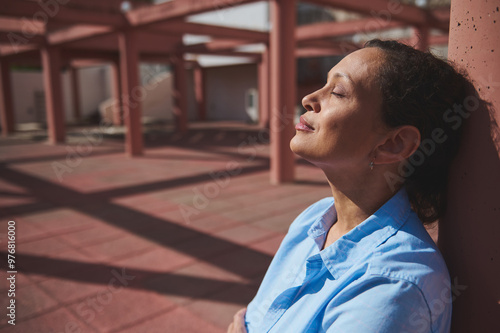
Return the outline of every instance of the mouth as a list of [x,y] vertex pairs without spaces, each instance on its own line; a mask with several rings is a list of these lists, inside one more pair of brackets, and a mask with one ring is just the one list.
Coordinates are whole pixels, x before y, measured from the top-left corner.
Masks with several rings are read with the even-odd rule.
[[300,121],[295,127],[295,129],[301,131],[313,132],[314,130],[314,128],[305,120],[304,116],[302,116],[300,117]]

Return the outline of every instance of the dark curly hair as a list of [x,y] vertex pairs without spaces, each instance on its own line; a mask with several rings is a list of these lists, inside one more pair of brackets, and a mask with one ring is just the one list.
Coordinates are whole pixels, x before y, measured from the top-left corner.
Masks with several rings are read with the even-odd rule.
[[462,133],[462,123],[472,111],[478,108],[480,102],[465,72],[458,70],[450,63],[436,57],[429,52],[423,52],[395,41],[383,41],[377,39],[366,42],[365,47],[376,47],[383,51],[385,59],[376,77],[383,96],[382,109],[382,116],[385,123],[392,128],[405,125],[415,126],[421,133],[421,144],[415,153],[406,161],[400,165],[398,175],[385,175],[388,182],[402,182],[406,188],[412,207],[424,224],[435,221],[441,217],[446,207],[446,190],[449,167],[458,150]]

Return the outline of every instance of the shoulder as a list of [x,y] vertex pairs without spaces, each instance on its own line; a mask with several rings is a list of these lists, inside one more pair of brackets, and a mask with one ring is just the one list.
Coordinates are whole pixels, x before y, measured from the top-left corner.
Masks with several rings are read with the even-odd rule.
[[435,325],[431,320],[432,316],[428,304],[419,287],[410,282],[403,279],[391,278],[383,276],[367,275],[359,279],[344,291],[340,302],[331,302],[325,312],[325,316],[323,320],[323,326],[327,332],[366,332],[375,327],[377,332],[403,332],[407,333],[426,332],[446,332],[446,329],[441,329],[439,324]]
[[367,271],[367,278],[382,279],[391,284],[398,281],[411,287],[414,292],[420,294],[424,304],[419,310],[419,316],[425,313],[429,313],[431,325],[438,332],[442,331],[437,327],[446,322],[451,310],[451,298],[450,277],[443,257],[423,226],[416,216],[412,213],[402,228],[375,249]]
[[374,251],[370,265],[370,272],[376,274],[385,275],[396,278],[403,278],[417,285],[425,284],[425,279],[430,276],[434,278],[439,275],[448,280],[448,273],[446,265],[440,252],[420,221],[412,212],[401,228],[385,241],[377,246]]

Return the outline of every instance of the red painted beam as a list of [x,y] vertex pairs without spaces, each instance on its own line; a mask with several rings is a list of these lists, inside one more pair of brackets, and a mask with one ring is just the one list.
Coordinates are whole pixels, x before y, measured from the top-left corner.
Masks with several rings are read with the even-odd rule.
[[82,10],[87,10],[105,12],[117,13],[121,11],[121,5],[124,0],[104,0],[106,1],[100,0],[67,0],[65,6],[76,9]]
[[181,133],[185,133],[188,128],[187,111],[187,83],[185,63],[183,55],[179,53],[174,56],[172,60],[172,64],[174,68],[174,108],[173,112],[175,117],[176,131]]
[[44,22],[49,22],[53,21],[72,24],[92,24],[109,25],[117,27],[125,26],[127,22],[123,14],[118,14],[96,11],[85,10],[72,8],[62,5],[57,1],[40,1],[17,0],[13,1],[2,1],[1,16],[23,17]]
[[290,141],[295,134],[294,123],[296,100],[296,59],[293,55],[296,47],[294,32],[296,20],[296,0],[272,0],[270,4],[273,27],[270,34],[270,43],[269,47],[270,57],[270,160],[270,180],[272,184],[294,181],[295,156],[289,147]]
[[17,56],[18,54],[33,51],[39,50],[39,46],[34,44],[17,45],[7,44],[1,44],[0,47],[0,56],[6,57],[11,56]]
[[71,88],[73,100],[73,114],[76,121],[79,122],[81,119],[80,96],[80,83],[79,72],[78,68],[72,67],[71,68]]
[[132,26],[138,26],[179,18],[204,12],[227,8],[229,7],[257,1],[258,0],[206,0],[202,1],[198,0],[174,0],[155,5],[136,9],[126,13],[128,20]]
[[42,21],[30,20],[26,18],[18,19],[20,18],[0,17],[0,31],[8,32],[21,33],[25,37],[36,35],[43,35],[46,31],[45,26]]
[[20,46],[32,44],[41,44],[45,43],[45,37],[43,36],[37,35],[31,36],[28,38],[23,37],[22,35],[14,32],[0,32],[0,43]]
[[183,52],[190,53],[206,52],[215,51],[231,51],[240,46],[245,45],[249,43],[248,41],[234,40],[222,39],[224,40],[216,40],[204,43],[194,44],[185,46],[182,48]]
[[140,86],[139,71],[139,54],[137,44],[138,39],[136,32],[131,31],[119,33],[120,61],[120,68],[122,103],[125,127],[126,127],[126,150],[129,157],[143,155],[142,121],[141,123],[141,101],[144,96]]
[[364,19],[339,22],[329,22],[313,24],[301,26],[296,28],[296,37],[297,41],[310,40],[346,36],[361,33],[365,34],[388,29],[405,26],[403,23],[396,21],[386,21],[374,18],[368,18]]
[[63,100],[61,78],[61,65],[60,49],[53,47],[46,47],[41,50],[41,54],[43,69],[43,75],[45,96],[46,108],[46,112],[48,131],[49,143],[53,144],[65,142],[65,120],[63,106]]
[[70,27],[53,32],[50,32],[47,37],[48,43],[52,45],[60,45],[78,40],[89,39],[93,37],[97,37],[114,32],[113,28],[106,26],[86,25],[82,25],[78,24]]
[[206,121],[206,97],[205,80],[205,76],[204,69],[196,63],[193,70],[195,98],[197,103],[198,111],[198,120],[202,121]]
[[12,83],[10,69],[10,65],[8,61],[4,59],[0,59],[0,115],[2,122],[2,136],[7,137],[11,133],[15,131],[15,125],[13,105],[12,94]]
[[124,121],[124,117],[122,105],[122,98],[121,100],[122,93],[121,80],[119,64],[118,62],[113,62],[111,66],[112,70],[112,90],[113,106],[113,110],[112,121],[115,126],[122,126]]
[[194,23],[177,20],[173,22],[163,22],[145,27],[144,29],[158,30],[164,33],[169,33],[178,34],[182,33],[204,35],[209,35],[216,38],[241,39],[268,43],[268,33],[259,31],[245,29],[231,28],[206,24]]
[[330,48],[323,48],[309,47],[305,47],[307,48],[302,48],[296,49],[295,54],[297,58],[322,57],[331,56],[345,55],[346,54],[342,49],[334,47]]
[[[428,46],[437,45],[444,45],[448,44],[449,37],[447,33],[443,35],[429,35],[428,38],[427,42]],[[406,39],[400,39],[399,42],[409,45],[413,47],[418,47],[418,39],[413,36],[413,37]]]
[[[250,58],[252,61],[257,62],[261,60],[261,54],[259,53],[246,52],[234,51],[234,48],[230,47],[222,47],[224,43],[218,44],[217,42],[214,46],[211,41],[207,43],[193,44],[194,45],[183,46],[176,48],[179,52],[195,54],[216,55],[224,56],[243,57]],[[242,44],[247,44],[246,42]]]
[[267,46],[262,55],[262,58],[258,65],[258,90],[259,112],[259,125],[263,128],[269,128],[270,110],[270,94],[269,73],[270,69],[269,65],[269,52]]

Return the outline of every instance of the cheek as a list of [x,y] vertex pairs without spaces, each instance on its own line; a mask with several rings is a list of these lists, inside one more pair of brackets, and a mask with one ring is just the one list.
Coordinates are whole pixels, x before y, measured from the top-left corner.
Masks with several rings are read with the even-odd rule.
[[332,119],[324,124],[327,126],[321,128],[323,140],[330,149],[344,151],[352,153],[360,150],[364,150],[365,146],[369,143],[373,129],[369,119],[366,115],[358,114],[350,114],[350,115],[342,118]]

